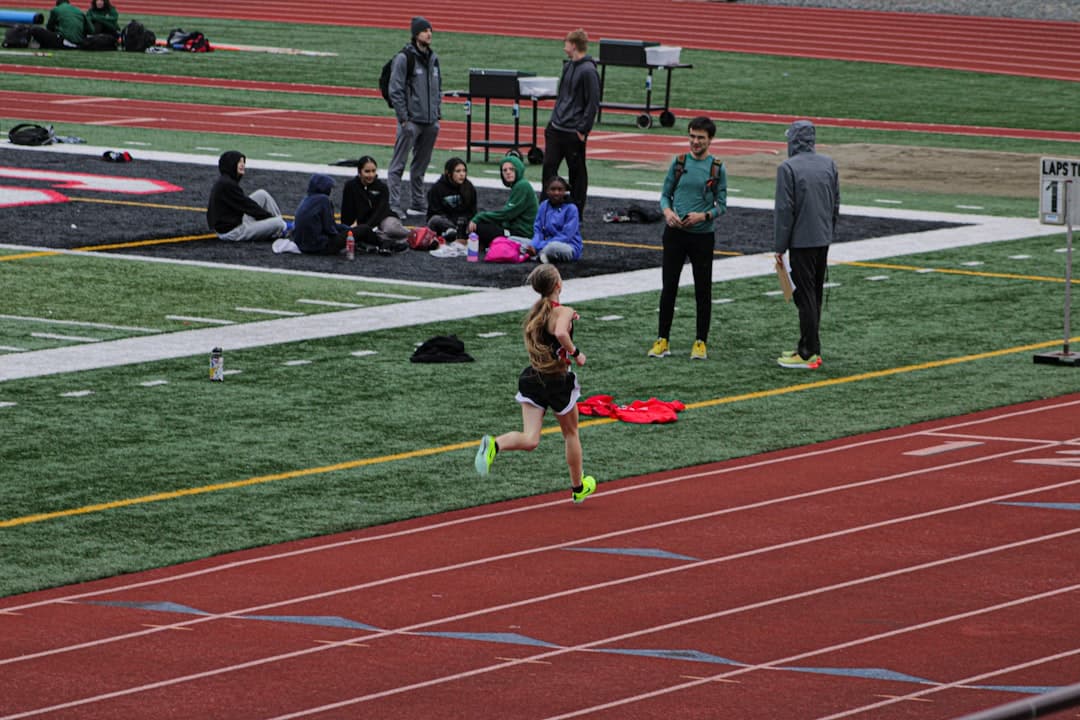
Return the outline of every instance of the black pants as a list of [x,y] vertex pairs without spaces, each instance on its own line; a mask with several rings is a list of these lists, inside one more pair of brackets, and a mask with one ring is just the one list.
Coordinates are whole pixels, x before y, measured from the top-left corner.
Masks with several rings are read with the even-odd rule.
[[681,273],[685,261],[689,257],[694,280],[696,307],[696,338],[707,342],[711,319],[712,293],[712,271],[714,240],[714,233],[691,233],[678,228],[666,227],[663,238],[662,269],[662,289],[660,298],[659,327],[658,337],[669,339]]
[[588,187],[588,175],[586,163],[586,141],[580,140],[576,132],[557,130],[549,126],[545,130],[544,162],[542,168],[542,179],[544,187],[549,178],[558,174],[561,163],[565,160],[567,165],[568,180],[570,187],[570,196],[579,209],[579,214],[583,219]]
[[824,286],[827,272],[827,264],[828,246],[809,248],[791,248],[789,255],[792,278],[795,288],[793,300],[799,311],[800,337],[797,349],[800,356],[807,359],[814,355],[820,355],[821,349],[819,333]]

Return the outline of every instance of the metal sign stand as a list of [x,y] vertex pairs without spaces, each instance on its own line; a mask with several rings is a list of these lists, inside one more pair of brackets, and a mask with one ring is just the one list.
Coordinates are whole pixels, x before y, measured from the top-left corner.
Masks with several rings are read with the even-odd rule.
[[[1073,229],[1072,214],[1076,211],[1069,207],[1074,189],[1074,179],[1062,182],[1052,181],[1052,187],[1047,186],[1052,198],[1051,202],[1055,207],[1060,197],[1062,207],[1061,215],[1065,220],[1067,232],[1065,279],[1064,332],[1063,351],[1058,352],[1037,353],[1033,359],[1036,364],[1045,364],[1066,365],[1074,367],[1080,366],[1080,353],[1070,351],[1071,320],[1072,263]],[[1056,212],[1057,208],[1052,206],[1051,211]],[[1047,217],[1044,212],[1041,217]]]

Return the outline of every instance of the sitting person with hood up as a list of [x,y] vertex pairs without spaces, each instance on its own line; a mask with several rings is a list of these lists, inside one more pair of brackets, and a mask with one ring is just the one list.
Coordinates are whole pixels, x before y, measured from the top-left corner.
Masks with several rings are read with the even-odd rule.
[[281,210],[271,194],[265,190],[258,190],[247,196],[239,185],[247,168],[247,159],[243,153],[236,150],[227,150],[217,159],[218,178],[210,192],[210,202],[206,207],[206,224],[223,240],[234,242],[254,240],[276,240],[288,231],[288,224],[281,216]]
[[219,157],[218,166],[220,174],[211,191],[207,211],[208,226],[224,241],[238,241],[274,240],[287,234],[288,227],[274,198],[264,189],[255,190],[249,197],[239,185],[246,172],[246,156],[237,151],[227,151]]
[[548,179],[545,188],[546,198],[540,205],[535,221],[532,239],[523,247],[529,255],[533,256],[542,263],[548,263],[576,261],[581,257],[583,245],[578,207],[572,202],[566,202],[569,185],[561,176],[555,175]]
[[[485,250],[496,236],[505,236],[515,240],[522,245],[529,244],[538,208],[537,194],[525,177],[525,165],[517,153],[511,152],[503,159],[500,169],[503,184],[511,189],[509,196],[502,209],[480,212],[473,217],[468,226],[468,233],[477,232],[481,251]],[[467,254],[466,238],[459,237],[455,243],[448,243],[442,248],[431,253],[443,256]]]
[[308,254],[336,255],[345,248],[347,236],[350,230],[349,226],[335,222],[335,210],[330,196],[335,184],[334,180],[327,174],[312,174],[308,184],[307,194],[296,210],[291,238],[282,238],[274,242],[273,249],[275,253],[288,252],[298,252]]
[[400,218],[391,211],[387,184],[378,177],[378,168],[374,157],[364,155],[357,162],[357,176],[346,181],[343,188],[341,215],[341,222],[353,229],[357,248],[369,252],[397,252],[409,249],[405,239],[409,232],[402,223]]

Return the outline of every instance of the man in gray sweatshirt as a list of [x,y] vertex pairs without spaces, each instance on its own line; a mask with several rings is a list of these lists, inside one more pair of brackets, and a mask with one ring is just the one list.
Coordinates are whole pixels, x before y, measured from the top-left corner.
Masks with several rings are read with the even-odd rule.
[[588,175],[586,163],[586,139],[592,129],[599,106],[599,76],[594,59],[587,54],[588,38],[583,28],[569,32],[564,42],[564,51],[567,57],[560,81],[557,98],[545,134],[544,162],[542,169],[542,182],[545,187],[549,179],[557,174],[562,161],[566,160],[571,196],[583,218],[588,186]]
[[774,213],[774,249],[778,263],[782,263],[784,253],[788,252],[792,280],[795,287],[793,299],[799,311],[800,337],[796,350],[786,352],[776,360],[782,367],[816,369],[822,364],[819,331],[824,284],[826,276],[828,248],[834,238],[839,215],[840,192],[837,167],[832,159],[815,151],[816,127],[808,120],[797,120],[785,131],[788,143],[788,158],[777,168]]

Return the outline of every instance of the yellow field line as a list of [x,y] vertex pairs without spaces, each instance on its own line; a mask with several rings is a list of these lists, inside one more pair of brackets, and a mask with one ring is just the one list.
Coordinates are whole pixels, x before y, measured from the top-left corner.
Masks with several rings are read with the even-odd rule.
[[217,238],[216,234],[203,234],[199,235],[184,236],[138,241],[133,241],[103,245],[76,247],[71,250],[75,252],[92,252],[104,250],[125,249],[146,246],[177,243]]
[[[90,505],[77,508],[30,515],[0,521],[0,528],[10,527],[197,495],[258,485],[274,481],[291,479],[434,455],[477,447],[475,440],[376,457],[360,459],[329,465],[253,477],[246,479],[172,491]],[[1052,347],[1062,344],[1062,340],[1055,340],[876,371],[719,398],[688,404],[686,409],[698,409],[745,401],[765,398],[907,373],[937,368]],[[581,428],[614,423],[614,418],[596,418],[580,422]],[[553,434],[561,431],[556,425],[542,429],[542,434]],[[1070,338],[1070,343],[1080,343],[1080,337]]]
[[[912,266],[883,263],[877,263],[857,261],[838,263],[843,265],[868,268],[913,271],[930,271],[935,273],[1004,279],[1028,280],[1032,281],[1065,283],[1064,277],[1060,278],[980,271]],[[1073,279],[1072,282],[1080,284],[1080,279]]]
[[77,247],[66,251],[41,251],[8,255],[0,255],[0,261],[5,261],[31,259],[37,257],[58,256],[70,252],[84,252],[88,253],[105,250],[127,249],[146,246],[165,244],[171,244],[216,238],[216,234],[204,234],[200,235],[184,236],[102,245]]
[[119,205],[147,208],[179,210],[198,212],[206,212],[206,207],[200,207],[150,203],[142,201],[117,200],[98,198],[91,198],[69,197],[70,201],[96,204]]
[[273,481],[290,479],[419,457],[468,448],[475,447],[475,440],[456,444],[418,450],[378,457],[361,459],[324,466],[253,477],[247,479],[153,494],[144,496],[95,504],[77,508],[46,513],[42,513],[0,521],[0,528],[20,525],[149,503],[262,484]]

